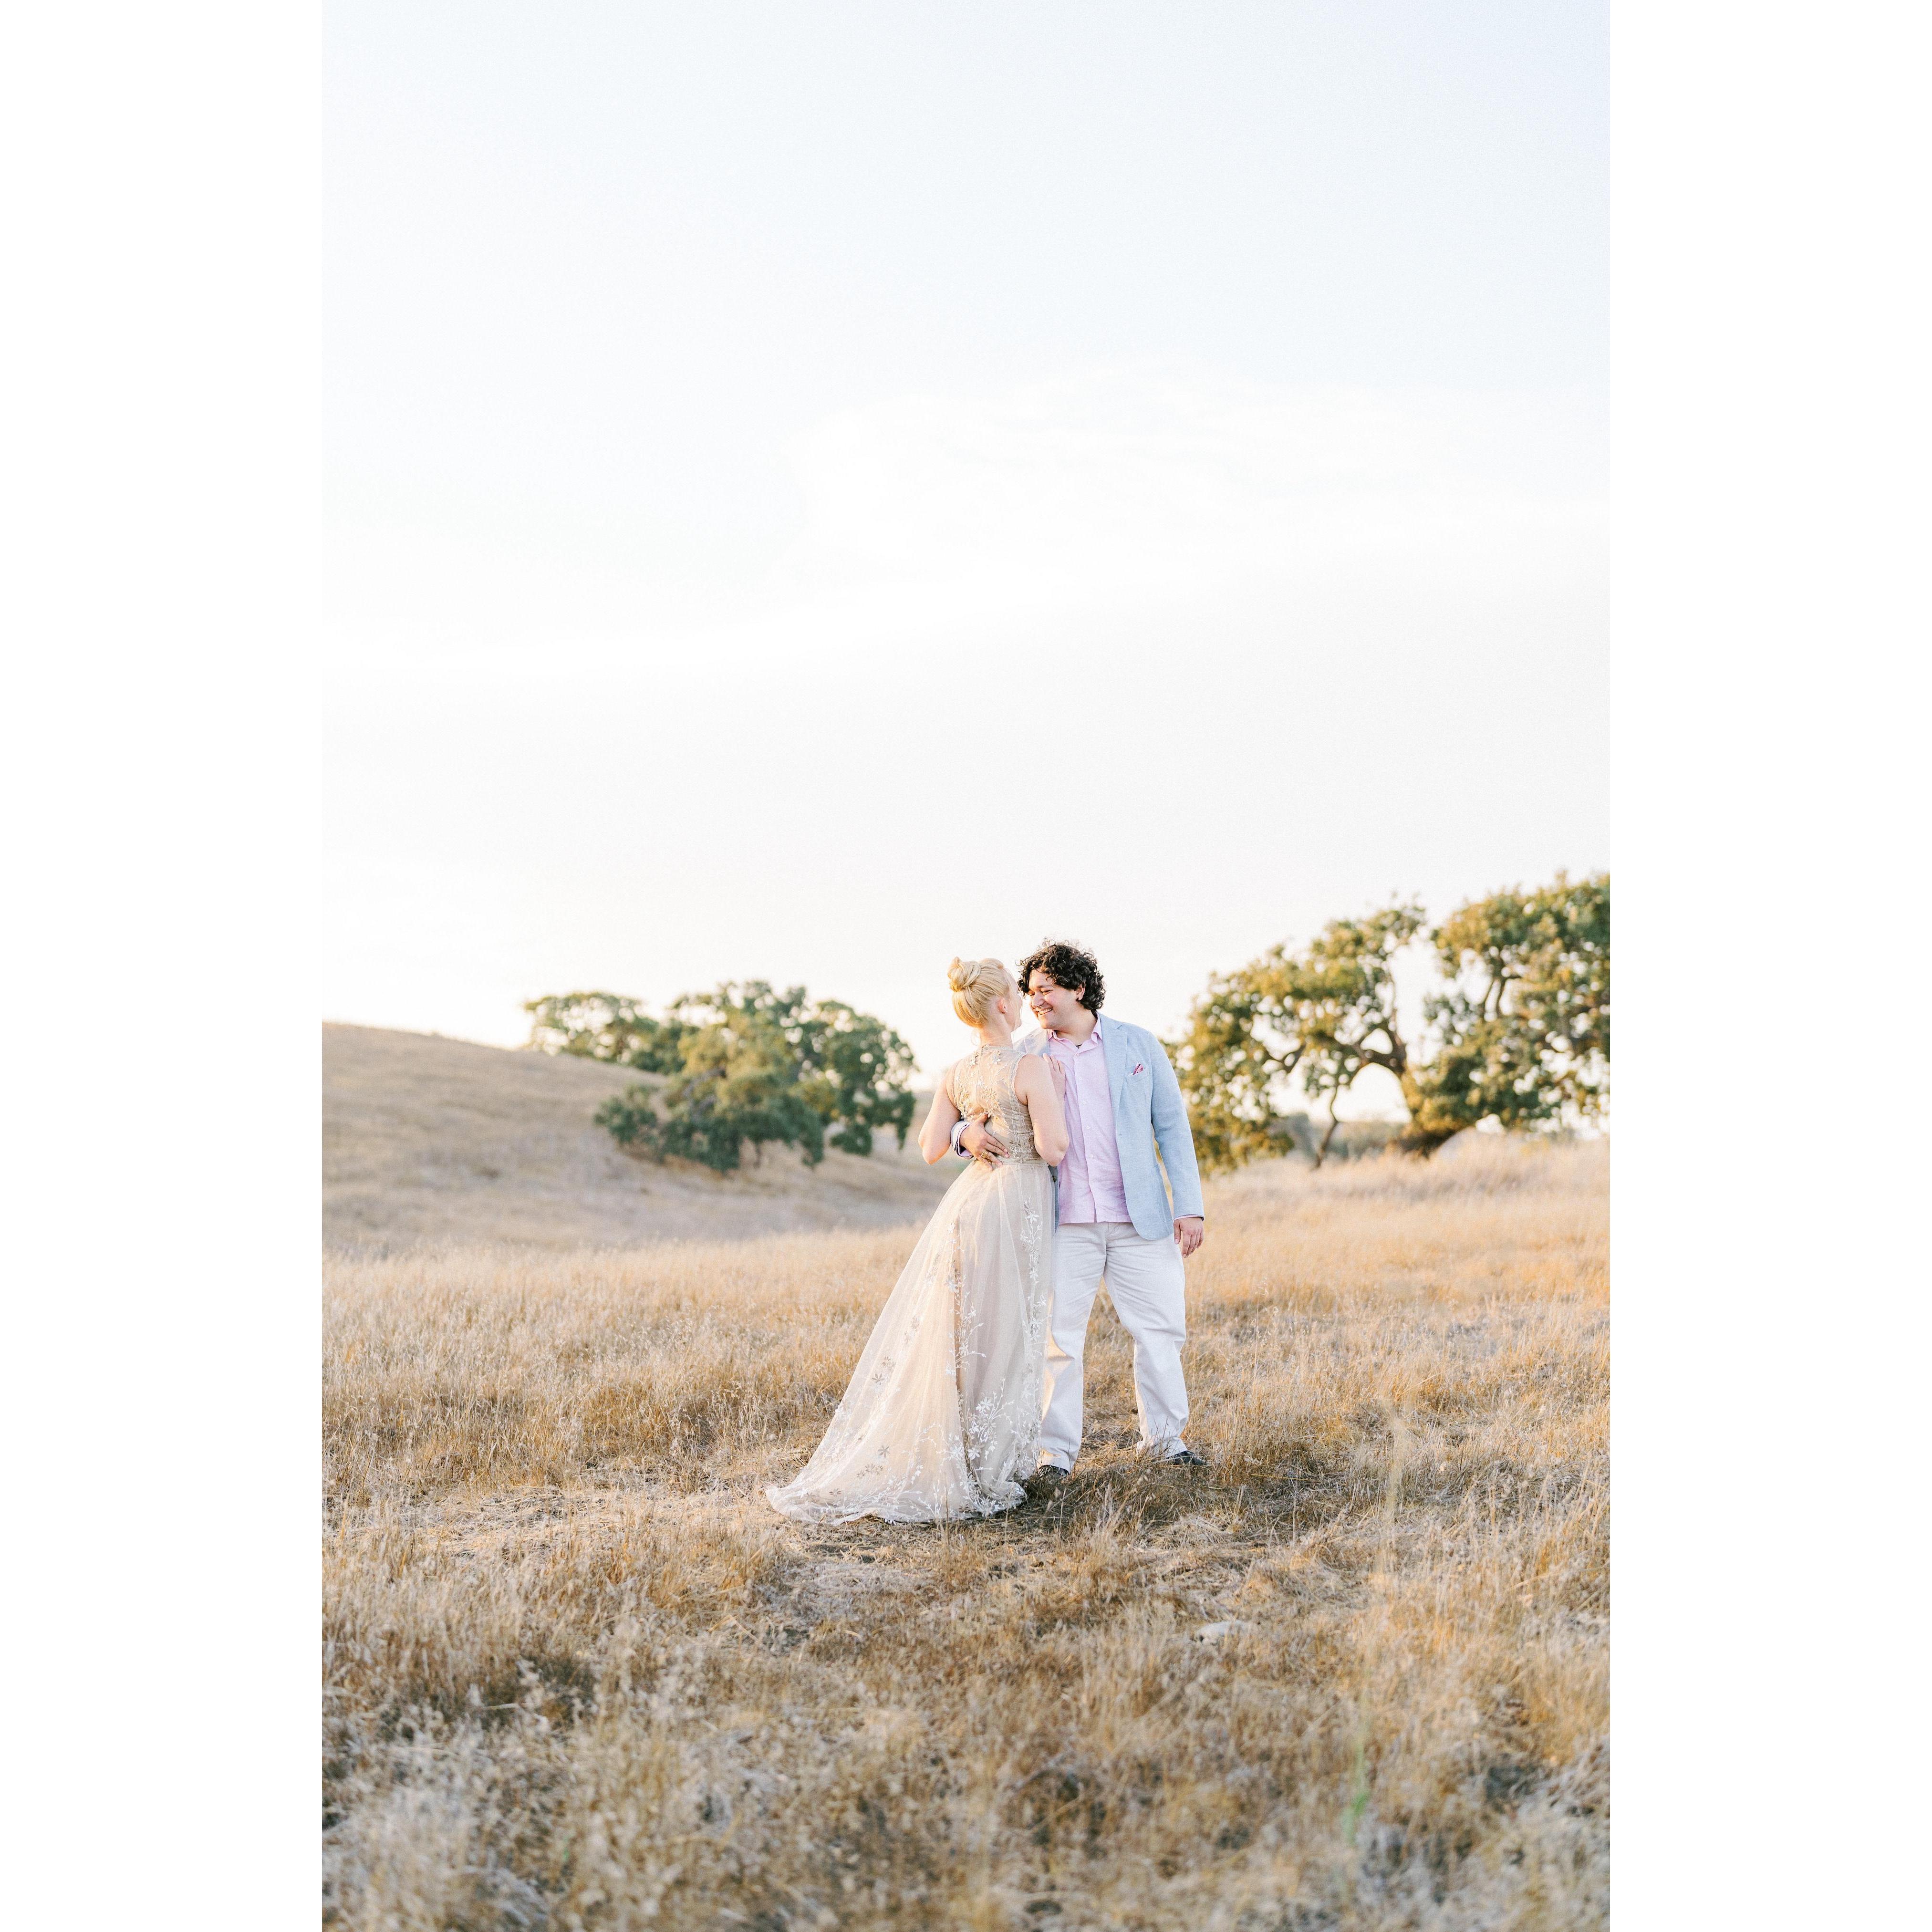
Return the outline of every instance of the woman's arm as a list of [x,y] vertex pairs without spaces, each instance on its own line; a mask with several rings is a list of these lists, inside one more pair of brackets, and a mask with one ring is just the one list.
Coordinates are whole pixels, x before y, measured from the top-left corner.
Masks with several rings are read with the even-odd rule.
[[1028,1107],[1035,1143],[1042,1158],[1050,1166],[1058,1166],[1066,1153],[1070,1137],[1060,1094],[1059,1068],[1042,1053],[1023,1058],[1015,1072],[1015,1093]]
[[922,1156],[929,1166],[951,1153],[950,1137],[953,1126],[962,1117],[950,1094],[950,1068],[943,1074],[935,1091],[932,1107],[920,1134],[919,1144]]

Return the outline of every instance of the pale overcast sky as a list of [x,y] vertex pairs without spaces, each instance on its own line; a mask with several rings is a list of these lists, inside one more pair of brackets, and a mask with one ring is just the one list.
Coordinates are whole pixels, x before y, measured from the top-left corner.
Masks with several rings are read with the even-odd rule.
[[953,952],[1016,955],[1049,931],[1097,949],[1120,1014],[1167,1030],[1210,973],[1403,891],[1439,911],[1480,891],[1606,866],[1606,21],[1598,4],[776,4],[496,6],[330,4],[325,704],[332,754],[325,992],[328,1017],[515,1042],[532,994],[598,986],[660,1000],[730,976],[802,983],[885,1016],[934,1069],[964,1047],[943,982]]

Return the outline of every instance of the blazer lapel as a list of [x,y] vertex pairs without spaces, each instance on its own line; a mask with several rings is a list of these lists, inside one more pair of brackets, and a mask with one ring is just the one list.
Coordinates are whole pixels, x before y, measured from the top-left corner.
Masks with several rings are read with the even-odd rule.
[[1100,1027],[1103,1052],[1108,1076],[1111,1100],[1117,1120],[1126,1084],[1125,1059],[1127,1047],[1124,1036],[1118,1028],[1107,1026],[1102,1022]]

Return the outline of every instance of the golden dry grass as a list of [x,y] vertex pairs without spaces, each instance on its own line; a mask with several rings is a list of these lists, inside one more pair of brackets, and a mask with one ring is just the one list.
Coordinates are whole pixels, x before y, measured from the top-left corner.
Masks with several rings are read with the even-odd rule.
[[1206,1471],[1150,1468],[1135,1457],[1127,1347],[1109,1312],[1096,1313],[1086,1456],[1060,1497],[969,1528],[807,1529],[770,1514],[759,1486],[798,1466],[827,1418],[912,1230],[542,1256],[485,1249],[332,1262],[328,1291],[328,1916],[352,1928],[751,1927],[1266,1928],[1597,1927],[1606,1920],[1606,1149],[1527,1148],[1475,1138],[1424,1168],[1382,1160],[1318,1174],[1277,1163],[1212,1190],[1209,1244],[1190,1268],[1190,1381]]

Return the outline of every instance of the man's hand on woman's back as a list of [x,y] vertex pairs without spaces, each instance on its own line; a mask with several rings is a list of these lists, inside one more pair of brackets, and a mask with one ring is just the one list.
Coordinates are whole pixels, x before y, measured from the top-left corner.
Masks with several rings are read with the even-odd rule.
[[1006,1153],[1006,1144],[988,1125],[985,1117],[974,1117],[962,1131],[959,1144],[962,1152],[976,1160],[994,1160]]

